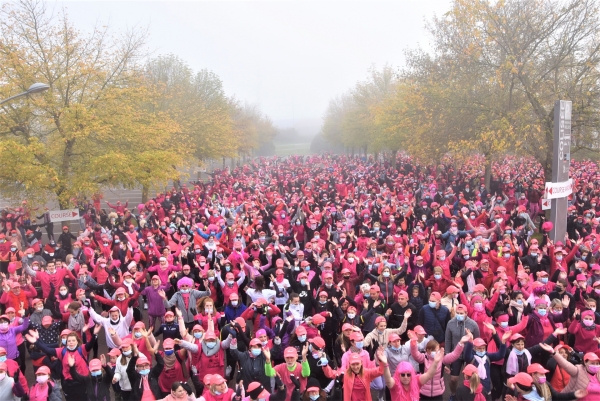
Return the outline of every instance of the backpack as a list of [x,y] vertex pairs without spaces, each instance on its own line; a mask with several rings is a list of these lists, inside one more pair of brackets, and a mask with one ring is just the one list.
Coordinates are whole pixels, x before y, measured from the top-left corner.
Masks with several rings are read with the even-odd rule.
[[[61,358],[63,361],[66,354],[67,350],[67,347],[63,347],[61,351]],[[77,347],[77,350],[80,355],[84,361],[87,361],[84,355],[81,347]]]

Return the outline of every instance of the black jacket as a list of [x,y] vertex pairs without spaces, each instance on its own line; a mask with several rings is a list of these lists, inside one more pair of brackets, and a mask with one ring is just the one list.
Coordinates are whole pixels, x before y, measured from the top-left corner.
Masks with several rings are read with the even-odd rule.
[[[127,374],[131,384],[132,392],[130,398],[133,401],[140,401],[143,393],[142,378],[140,374],[135,369],[138,356],[133,355],[131,360],[127,368]],[[162,357],[158,352],[155,353],[156,365],[151,370],[149,374],[149,382],[150,388],[156,399],[163,399],[158,382],[159,377],[163,370],[164,366],[164,362]]]
[[97,378],[90,375],[84,376],[79,374],[76,369],[76,366],[70,366],[70,375],[75,378],[78,382],[85,383],[87,394],[87,399],[93,401],[111,401],[111,397],[110,390],[114,374],[111,368],[103,368],[103,375]]

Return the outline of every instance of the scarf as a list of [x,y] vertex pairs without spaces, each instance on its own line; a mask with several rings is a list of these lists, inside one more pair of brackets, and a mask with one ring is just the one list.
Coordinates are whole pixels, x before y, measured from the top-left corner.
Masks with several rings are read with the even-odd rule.
[[474,358],[478,363],[477,370],[478,368],[478,374],[481,380],[483,380],[487,378],[487,373],[485,368],[485,364],[488,359],[486,354],[484,357],[479,357],[479,356],[475,354]]
[[580,322],[581,328],[584,330],[590,331],[594,331],[596,326],[596,324],[595,323],[591,324],[593,325],[587,326],[581,321]]
[[[517,355],[514,348],[513,348],[510,353],[507,362],[506,373],[513,376],[519,373],[519,369]],[[531,356],[530,352],[526,349],[522,350],[526,356],[529,366],[531,363]]]
[[132,286],[134,282],[129,283],[125,280],[121,283],[127,288],[129,296],[134,294],[134,290],[133,290]]
[[166,354],[164,355],[163,356],[164,361],[165,369],[168,370],[173,368],[177,360],[177,358],[175,352],[177,352],[176,350],[172,355],[168,356]]
[[82,311],[75,316],[69,316],[68,325],[69,330],[77,332],[81,332],[82,329],[85,324],[85,320]]
[[517,322],[520,322],[521,320],[524,307],[524,304],[520,304],[515,301],[516,300],[511,300],[509,305],[510,307],[514,307],[517,311]]
[[[483,387],[481,383],[480,383],[475,391],[474,401],[485,401],[486,399],[484,395],[483,394]],[[470,381],[466,380],[464,380],[463,384],[468,388],[470,388]]]

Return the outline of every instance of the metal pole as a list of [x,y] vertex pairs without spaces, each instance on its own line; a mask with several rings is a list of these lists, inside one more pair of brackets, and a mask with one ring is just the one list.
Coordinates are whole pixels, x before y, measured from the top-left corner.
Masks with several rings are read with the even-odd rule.
[[[555,102],[554,113],[554,134],[553,153],[552,176],[552,182],[556,183],[568,181],[569,177],[570,159],[571,131],[571,121],[572,101],[559,100]],[[554,226],[550,234],[551,241],[563,241],[565,237],[567,222],[568,197],[564,197],[551,200],[551,220]]]

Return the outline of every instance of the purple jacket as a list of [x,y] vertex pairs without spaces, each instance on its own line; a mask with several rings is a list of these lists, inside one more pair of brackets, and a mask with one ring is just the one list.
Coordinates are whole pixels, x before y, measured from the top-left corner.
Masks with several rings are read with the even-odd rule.
[[7,359],[15,359],[19,356],[19,352],[16,345],[15,338],[16,334],[21,333],[27,329],[29,325],[29,317],[24,317],[22,325],[9,327],[8,331],[4,333],[0,333],[0,347],[3,347],[7,352]]
[[[545,339],[543,334],[544,332],[539,316],[534,312],[529,315],[529,319],[527,323],[527,334],[525,340],[525,347],[528,348],[540,343],[544,341]],[[549,314],[548,319],[553,331],[556,327],[555,323],[559,323],[566,322],[569,317],[569,308],[563,308],[563,312],[561,315],[557,315]]]
[[145,288],[141,293],[141,295],[145,295],[147,299],[148,307],[148,314],[156,317],[165,315],[166,309],[164,305],[163,300],[158,293],[158,290],[163,289],[161,290],[167,291],[171,287],[170,284],[160,285],[156,290],[151,285]]

